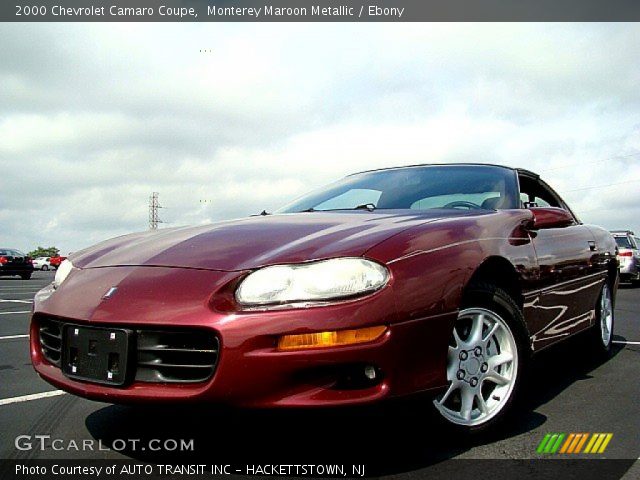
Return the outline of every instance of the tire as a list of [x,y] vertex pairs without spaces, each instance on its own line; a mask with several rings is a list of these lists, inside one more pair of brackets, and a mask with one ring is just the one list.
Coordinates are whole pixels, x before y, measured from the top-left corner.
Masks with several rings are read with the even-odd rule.
[[46,271],[50,270],[48,269],[50,268],[46,265],[43,265],[41,268],[41,270]]
[[595,323],[590,329],[588,333],[589,340],[594,351],[600,356],[606,358],[610,356],[612,352],[612,342],[613,332],[615,324],[613,304],[611,294],[611,290],[608,282],[605,282],[598,297],[595,307]]
[[23,279],[21,280],[29,280],[31,277],[31,273],[27,273],[29,274],[22,274],[19,276]]
[[498,427],[514,411],[524,385],[530,357],[529,339],[522,313],[516,303],[504,290],[489,284],[479,284],[469,288],[463,301],[450,341],[447,362],[448,389],[433,400],[433,405],[447,427],[462,433],[477,433]]

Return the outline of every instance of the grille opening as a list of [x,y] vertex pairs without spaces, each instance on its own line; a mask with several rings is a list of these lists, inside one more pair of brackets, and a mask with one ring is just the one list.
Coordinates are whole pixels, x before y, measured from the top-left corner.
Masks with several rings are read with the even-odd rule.
[[44,358],[55,366],[60,366],[62,345],[62,324],[57,321],[49,319],[44,319],[40,322],[39,333],[39,341]]
[[[137,329],[136,333],[135,350],[130,353],[129,367],[135,374],[135,381],[159,383],[189,383],[202,382],[211,378],[217,365],[219,352],[219,340],[214,332],[202,329],[180,330]],[[61,367],[62,341],[63,326],[67,324],[79,324],[79,322],[63,321],[42,316],[39,321],[39,342],[43,357],[50,363],[58,367]],[[117,369],[121,368],[118,359],[109,359],[110,368]],[[98,327],[109,327],[104,325],[94,325]]]
[[217,338],[213,332],[203,331],[171,331],[137,330],[137,368],[135,380],[143,382],[156,382],[175,383],[198,382],[207,381],[213,374],[218,358],[219,344]]

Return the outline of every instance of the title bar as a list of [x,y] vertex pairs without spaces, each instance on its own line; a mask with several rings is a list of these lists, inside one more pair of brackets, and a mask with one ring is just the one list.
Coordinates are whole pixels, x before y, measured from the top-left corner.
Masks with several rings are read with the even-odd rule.
[[26,4],[19,0],[12,2],[5,0],[0,3],[0,21],[7,22],[358,22],[438,22],[453,21],[496,22],[513,21],[640,21],[640,1],[636,0],[372,0],[368,1],[310,0],[239,0],[235,1],[223,0],[30,0]]

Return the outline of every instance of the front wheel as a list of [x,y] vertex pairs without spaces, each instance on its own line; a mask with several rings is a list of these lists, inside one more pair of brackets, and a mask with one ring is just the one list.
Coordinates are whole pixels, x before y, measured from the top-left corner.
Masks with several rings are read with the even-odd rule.
[[22,274],[19,276],[23,279],[21,280],[29,280],[31,278],[31,274],[30,273],[28,274]]
[[524,320],[518,307],[505,291],[488,285],[471,291],[455,323],[448,349],[447,364],[448,389],[434,400],[434,405],[443,418],[453,427],[467,431],[485,430],[500,422],[512,408],[522,381],[528,357],[527,337],[523,333]]
[[50,268],[46,265],[43,265],[41,269],[44,271],[48,271],[49,269]]

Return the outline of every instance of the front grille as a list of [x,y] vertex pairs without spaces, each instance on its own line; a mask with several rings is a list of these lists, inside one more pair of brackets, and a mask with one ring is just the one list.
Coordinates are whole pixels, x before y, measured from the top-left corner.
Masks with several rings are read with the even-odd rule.
[[[138,382],[169,383],[192,383],[205,381],[212,377],[218,361],[219,351],[219,340],[214,332],[201,329],[176,329],[168,330],[146,329],[136,329],[135,334],[135,353],[130,355],[132,376]],[[75,324],[75,322],[66,322],[45,317],[39,320],[39,342],[44,359],[60,368],[61,360],[63,326],[68,323]]]
[[137,330],[137,365],[136,380],[143,382],[169,382],[173,383],[200,382],[207,380],[212,376],[217,362],[219,346],[218,340],[213,332],[205,331],[171,331]]
[[41,347],[42,353],[46,360],[55,365],[60,367],[62,344],[62,324],[57,321],[49,319],[45,319],[40,322],[39,333],[39,342]]

